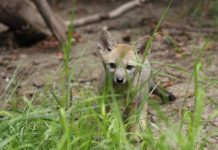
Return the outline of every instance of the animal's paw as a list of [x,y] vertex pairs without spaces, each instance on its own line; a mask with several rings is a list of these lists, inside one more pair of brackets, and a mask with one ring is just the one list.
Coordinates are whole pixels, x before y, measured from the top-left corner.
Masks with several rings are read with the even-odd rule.
[[131,135],[129,137],[131,142],[136,143],[141,143],[142,141],[142,137],[138,134],[140,133],[131,133]]

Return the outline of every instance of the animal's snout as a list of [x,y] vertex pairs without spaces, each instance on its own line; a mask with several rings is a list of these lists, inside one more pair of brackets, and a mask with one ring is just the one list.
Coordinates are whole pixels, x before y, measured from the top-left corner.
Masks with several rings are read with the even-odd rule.
[[116,77],[115,80],[116,83],[119,84],[124,84],[125,82],[125,78],[122,78]]

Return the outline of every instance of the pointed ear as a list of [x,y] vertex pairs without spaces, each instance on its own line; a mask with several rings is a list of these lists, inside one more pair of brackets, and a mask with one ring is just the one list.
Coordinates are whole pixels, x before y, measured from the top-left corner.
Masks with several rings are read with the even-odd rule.
[[117,45],[116,41],[108,31],[104,30],[103,30],[99,33],[98,40],[98,46],[101,50],[106,51],[108,52],[113,50],[113,48]]
[[148,40],[149,42],[150,37],[148,36],[144,36],[142,37],[135,42],[135,48],[137,52],[138,53],[143,54],[145,50]]

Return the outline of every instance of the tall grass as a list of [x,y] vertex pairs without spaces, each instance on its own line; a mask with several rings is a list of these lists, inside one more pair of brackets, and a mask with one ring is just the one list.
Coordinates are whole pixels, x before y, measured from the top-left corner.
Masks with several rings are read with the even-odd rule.
[[[179,122],[171,121],[161,110],[159,104],[155,104],[146,97],[153,109],[157,112],[158,122],[150,122],[148,119],[148,126],[146,132],[139,133],[142,138],[142,142],[138,144],[131,142],[128,135],[131,134],[126,129],[127,123],[122,120],[122,115],[116,99],[117,95],[108,95],[107,92],[97,95],[93,90],[89,89],[79,88],[80,93],[78,98],[72,102],[71,90],[76,90],[71,86],[71,82],[74,77],[74,68],[70,69],[70,63],[71,37],[73,29],[72,27],[67,42],[63,49],[64,53],[64,59],[62,79],[61,88],[48,88],[52,85],[48,85],[38,96],[31,99],[23,98],[24,109],[0,109],[0,149],[5,149],[9,150],[14,149],[56,149],[65,150],[71,149],[75,150],[102,149],[108,150],[115,149],[126,149],[124,150],[140,149],[157,150],[180,149],[187,150],[202,149],[208,143],[205,139],[208,135],[202,133],[204,123],[202,118],[205,96],[205,90],[201,84],[202,74],[201,56],[199,56],[194,66],[193,75],[195,87],[194,98],[195,96],[195,109],[191,111],[185,108],[181,111],[183,112]],[[37,106],[33,103],[36,99],[41,101]],[[111,105],[111,111],[107,111],[107,105]],[[210,116],[213,118],[217,115],[217,111]],[[150,49],[151,45],[147,45],[147,50]],[[181,71],[183,69],[178,69],[174,66],[177,71]],[[11,95],[9,99],[16,98]],[[108,103],[108,99],[113,101]],[[152,40],[148,43],[152,44]],[[10,80],[14,80],[14,77]]]

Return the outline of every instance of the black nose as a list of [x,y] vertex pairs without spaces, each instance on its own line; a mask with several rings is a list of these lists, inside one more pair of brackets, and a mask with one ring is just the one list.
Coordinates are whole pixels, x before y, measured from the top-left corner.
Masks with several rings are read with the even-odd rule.
[[124,83],[124,78],[117,78],[115,79],[116,83],[120,84]]

